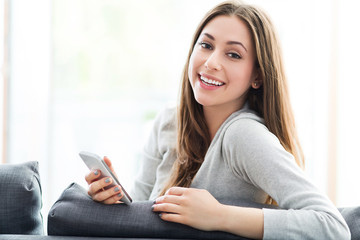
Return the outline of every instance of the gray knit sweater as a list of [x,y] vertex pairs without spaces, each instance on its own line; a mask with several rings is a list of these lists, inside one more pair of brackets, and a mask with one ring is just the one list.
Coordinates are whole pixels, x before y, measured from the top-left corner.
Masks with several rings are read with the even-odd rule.
[[[246,107],[234,113],[225,121],[217,132],[208,150],[203,163],[193,181],[191,187],[205,189],[218,199],[244,199],[258,203],[264,203],[268,194],[277,202],[280,208],[285,210],[264,209],[264,239],[350,239],[350,232],[343,218],[331,201],[314,186],[306,175],[296,164],[293,156],[284,149],[277,138],[267,129],[260,118]],[[134,199],[139,200],[155,199],[159,193],[170,174],[172,166],[176,158],[176,108],[165,109],[157,118],[150,137],[144,149],[142,163],[139,174],[135,182],[132,195]]]

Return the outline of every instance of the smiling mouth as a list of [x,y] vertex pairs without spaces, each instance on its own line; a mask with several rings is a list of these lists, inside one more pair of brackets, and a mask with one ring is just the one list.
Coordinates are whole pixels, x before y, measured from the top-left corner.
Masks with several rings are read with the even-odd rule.
[[207,78],[201,75],[200,76],[201,83],[202,81],[205,85],[210,86],[221,86],[225,84],[225,83],[210,79]]

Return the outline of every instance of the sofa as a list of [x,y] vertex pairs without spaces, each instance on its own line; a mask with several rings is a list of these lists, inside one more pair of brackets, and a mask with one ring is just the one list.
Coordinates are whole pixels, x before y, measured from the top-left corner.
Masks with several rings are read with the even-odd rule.
[[[37,162],[27,162],[19,164],[0,164],[0,239],[23,239],[46,240],[87,239],[92,240],[115,239],[248,239],[223,232],[211,232],[201,231],[184,225],[162,221],[151,209],[153,203],[149,201],[135,202],[129,206],[123,204],[107,205],[95,202],[88,196],[86,190],[76,183],[71,183],[63,192],[59,198],[53,205],[48,214],[48,235],[44,235],[43,220],[41,213],[42,202],[41,185]],[[360,207],[339,209],[349,226],[353,239],[360,239]],[[274,206],[250,203],[239,200],[233,201],[229,200],[219,202],[248,207],[269,207],[274,208]]]

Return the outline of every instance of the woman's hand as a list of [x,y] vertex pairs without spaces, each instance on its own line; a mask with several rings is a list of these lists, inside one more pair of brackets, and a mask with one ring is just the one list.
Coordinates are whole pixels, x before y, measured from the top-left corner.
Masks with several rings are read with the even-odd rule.
[[166,221],[181,223],[201,230],[210,231],[223,231],[254,239],[263,239],[264,218],[262,209],[246,208],[220,204],[208,191],[199,189],[189,188],[173,187],[168,190],[164,196],[157,198],[153,207],[153,211],[160,212],[160,218]]
[[161,212],[160,216],[162,220],[180,223],[202,230],[218,230],[220,224],[223,220],[223,205],[218,202],[208,191],[199,189],[189,188],[173,187],[168,190],[164,196],[157,198],[153,207],[153,211],[157,212]]
[[[123,192],[120,186],[114,186],[110,188],[105,188],[108,186],[112,184],[113,183],[113,179],[109,177],[102,177],[100,170],[93,170],[85,176],[85,179],[89,186],[88,190],[88,194],[91,196],[94,201],[105,203],[105,204],[109,204],[120,203],[119,201],[122,197],[123,196]],[[114,175],[117,177],[112,165],[112,164],[109,158],[105,157],[104,156],[104,160]]]

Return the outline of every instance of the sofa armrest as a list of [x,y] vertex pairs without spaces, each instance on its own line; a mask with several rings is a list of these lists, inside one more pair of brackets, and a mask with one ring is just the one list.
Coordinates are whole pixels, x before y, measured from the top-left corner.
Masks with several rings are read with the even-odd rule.
[[108,205],[99,203],[92,200],[84,188],[75,183],[73,183],[65,190],[59,199],[52,207],[49,212],[48,219],[48,235],[55,235],[82,236],[110,237],[141,238],[192,239],[247,239],[229,233],[214,231],[201,231],[185,225],[164,221],[159,218],[158,214],[153,212],[151,209],[153,202],[149,201],[139,202],[133,202],[131,205],[119,204]]

